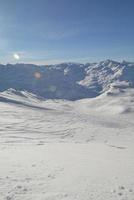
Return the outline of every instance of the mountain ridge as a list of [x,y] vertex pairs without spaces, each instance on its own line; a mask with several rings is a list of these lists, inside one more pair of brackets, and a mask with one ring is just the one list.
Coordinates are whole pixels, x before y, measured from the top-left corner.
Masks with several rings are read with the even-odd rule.
[[125,61],[119,62],[107,59],[98,63],[85,63],[87,64],[71,63],[72,62],[52,65],[46,65],[42,66],[31,64],[21,64],[23,63],[14,64],[0,65],[0,92],[4,91],[10,88],[12,88],[19,91],[24,90],[45,98],[48,99],[58,99],[77,100],[85,98],[91,98],[96,97],[105,92],[108,91],[112,84],[122,87],[134,88],[134,63]]

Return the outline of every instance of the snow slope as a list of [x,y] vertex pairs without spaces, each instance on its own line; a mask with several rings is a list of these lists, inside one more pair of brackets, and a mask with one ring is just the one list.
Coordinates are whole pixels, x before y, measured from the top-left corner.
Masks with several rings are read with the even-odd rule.
[[118,199],[133,200],[134,196],[134,181],[133,177],[134,171],[134,148],[133,144],[134,142],[133,101],[134,89],[125,87],[126,81],[112,86],[107,92],[95,98],[89,99],[84,99],[76,101],[58,100],[45,100],[25,91],[18,91],[11,89],[5,91],[0,94],[0,200],[64,200],[87,200],[91,199],[102,200],[109,200]]
[[[134,103],[133,99],[134,93],[134,89],[125,89],[121,91],[113,86],[109,91],[95,98],[79,100],[78,101],[56,100],[45,100],[25,91],[16,91],[12,89],[5,91],[0,94],[1,110],[1,117],[2,119],[0,123],[1,129],[1,136],[3,136],[1,140],[15,141],[19,140],[24,138],[24,141],[30,141],[30,139],[37,142],[58,141],[67,141],[80,142],[94,140],[103,141],[109,141],[118,142],[117,135],[123,142],[127,142],[133,136],[132,132],[134,127],[133,119],[134,113]],[[107,134],[108,131],[111,134]]]

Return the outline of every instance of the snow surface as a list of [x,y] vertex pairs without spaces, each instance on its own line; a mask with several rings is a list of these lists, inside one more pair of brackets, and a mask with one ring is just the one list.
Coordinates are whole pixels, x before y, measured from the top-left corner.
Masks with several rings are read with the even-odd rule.
[[[109,89],[99,96],[89,99],[90,98],[75,101],[61,100],[47,100],[26,91],[18,91],[11,89],[0,93],[0,200],[116,200],[134,200],[134,155],[134,121],[133,123],[134,115],[134,89],[128,86],[126,81],[123,80],[110,85]],[[66,70],[65,75],[69,72]]]

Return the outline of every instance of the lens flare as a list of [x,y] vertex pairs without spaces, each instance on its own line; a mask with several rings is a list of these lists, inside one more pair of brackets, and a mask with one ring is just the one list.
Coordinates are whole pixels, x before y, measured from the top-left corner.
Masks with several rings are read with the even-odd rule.
[[40,72],[36,72],[35,71],[34,76],[36,79],[40,79],[41,77],[41,73]]

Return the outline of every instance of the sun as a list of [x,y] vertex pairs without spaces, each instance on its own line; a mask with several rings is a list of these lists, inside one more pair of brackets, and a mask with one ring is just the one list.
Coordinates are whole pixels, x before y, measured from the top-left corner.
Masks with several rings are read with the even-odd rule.
[[14,54],[13,55],[14,59],[19,60],[20,58],[20,56],[16,53]]

